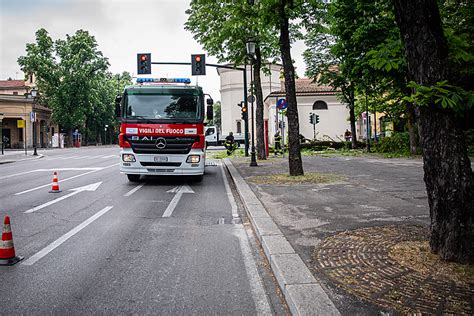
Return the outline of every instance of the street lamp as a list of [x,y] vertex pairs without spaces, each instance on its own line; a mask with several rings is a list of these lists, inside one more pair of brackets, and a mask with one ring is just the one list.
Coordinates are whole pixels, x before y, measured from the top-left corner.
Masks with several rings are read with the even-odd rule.
[[[257,163],[256,159],[254,133],[255,135],[254,126],[254,103],[255,99],[254,95],[252,95],[251,100],[251,112],[252,116],[251,117],[252,140],[251,159],[250,166],[258,166]],[[253,68],[255,52],[256,43],[253,39],[247,41],[246,46],[247,54],[250,56],[251,60],[251,84],[252,94],[253,92],[254,83],[253,74]]]
[[33,155],[37,156],[37,140],[36,121],[36,116],[35,107],[34,107],[36,99],[38,92],[36,89],[32,89],[31,91],[31,95],[33,99],[33,104],[32,108],[33,116],[33,146],[34,150]]
[[108,126],[109,128],[109,125],[105,125],[104,132],[104,145],[106,145],[107,144],[106,139],[108,137],[106,137]]
[[0,113],[0,136],[1,150],[1,154],[4,155],[4,150],[3,133],[3,122],[4,114],[2,113]]

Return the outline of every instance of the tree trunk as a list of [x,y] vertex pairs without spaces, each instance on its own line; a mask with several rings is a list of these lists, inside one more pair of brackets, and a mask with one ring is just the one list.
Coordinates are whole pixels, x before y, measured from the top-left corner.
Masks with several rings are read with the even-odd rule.
[[[463,262],[472,262],[474,258],[474,191],[473,176],[462,131],[459,125],[454,112],[432,103],[426,106],[419,107],[419,128],[420,140],[423,148],[424,176],[430,209],[431,225],[430,247],[433,253],[439,254],[442,259]],[[396,17],[405,46],[405,52],[408,64],[409,78],[420,84],[428,86],[447,78],[447,66],[448,50],[442,27],[436,0],[394,0]]]
[[291,47],[289,33],[289,20],[287,15],[285,9],[287,3],[291,4],[291,0],[280,0],[278,11],[280,24],[280,36],[279,40],[280,48],[284,71],[285,87],[287,106],[288,131],[289,145],[289,174],[292,176],[304,175],[300,149],[299,132],[299,122],[296,96],[295,81],[295,73],[290,51]]
[[260,72],[261,74],[261,54],[260,49],[257,44],[256,49],[256,59],[255,57],[253,72],[254,70],[255,91],[254,91],[256,99],[255,121],[256,127],[256,144],[257,158],[261,160],[265,160],[266,158],[265,142],[264,133],[264,106]]
[[356,127],[355,108],[355,102],[354,93],[353,89],[350,93],[349,100],[350,100],[349,105],[350,116],[351,134],[351,141],[352,149],[356,149],[357,147],[357,134]]
[[352,149],[356,149],[357,147],[357,136],[356,125],[355,112],[354,108],[355,106],[353,102],[350,106],[349,104],[350,117],[351,133],[351,143]]

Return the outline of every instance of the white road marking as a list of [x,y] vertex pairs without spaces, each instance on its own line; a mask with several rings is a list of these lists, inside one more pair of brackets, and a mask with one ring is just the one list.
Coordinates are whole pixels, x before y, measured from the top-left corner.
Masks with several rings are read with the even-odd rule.
[[117,154],[113,154],[115,155],[110,155],[101,157],[101,159],[104,159],[114,157],[119,158],[119,155]]
[[94,191],[99,187],[102,182],[98,182],[93,184],[92,184],[72,189],[71,188],[72,193],[65,195],[53,200],[33,208],[26,211],[23,213],[31,213],[44,208],[51,205],[84,191]]
[[95,214],[79,225],[46,247],[44,248],[22,263],[22,265],[26,265],[30,266],[32,265],[52,251],[77,233],[113,208],[113,206],[108,206],[103,209]]
[[125,194],[124,193],[124,197],[128,197],[135,193],[137,191],[145,185],[146,184],[141,184],[137,186]]
[[64,171],[79,171],[94,170],[98,170],[103,169],[100,167],[91,167],[87,168],[67,168],[47,169],[37,169],[19,173],[9,175],[1,177],[0,176],[0,180],[2,179],[9,178],[17,176],[24,175],[30,173],[41,172],[45,172]]
[[101,157],[104,155],[98,155],[96,156],[92,156],[85,159],[96,159]]
[[[111,167],[119,165],[119,163],[118,163],[103,167],[102,167],[98,169],[90,171],[74,176],[61,180],[58,181],[58,183],[60,183],[73,179],[89,174],[99,171],[107,169]],[[48,184],[47,184],[30,189],[17,193],[14,194],[16,195],[21,195],[27,193],[43,188],[47,187],[51,185],[49,182]]]
[[24,175],[30,173],[36,172],[38,170],[31,170],[33,171],[29,171],[13,174],[5,176],[1,177],[0,176],[0,180],[3,179],[9,178],[12,177]]
[[[245,267],[253,300],[256,308],[257,315],[271,315],[272,313],[263,285],[263,283],[256,266],[255,258],[253,257],[251,248],[249,242],[248,232],[245,228],[243,224],[235,224],[234,234],[238,238],[243,257]],[[231,207],[233,218],[235,214],[238,218],[237,206],[229,184],[221,161],[220,165],[224,182],[224,184]]]
[[237,206],[229,185],[227,177],[223,166],[222,161],[218,164],[220,164],[220,168],[221,170],[225,188],[228,198],[229,201],[231,205],[232,217],[234,218],[238,218],[239,216],[239,214],[237,212]]
[[170,203],[162,216],[163,217],[170,217],[177,205],[179,201],[184,193],[195,193],[188,185],[184,185],[182,186],[178,186],[166,192],[169,193],[176,193],[176,195],[175,195]]

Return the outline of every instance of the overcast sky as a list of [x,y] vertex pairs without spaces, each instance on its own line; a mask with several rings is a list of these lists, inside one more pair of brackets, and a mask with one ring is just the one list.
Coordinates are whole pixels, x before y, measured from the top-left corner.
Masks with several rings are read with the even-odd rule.
[[[14,78],[22,79],[23,75],[17,63],[17,58],[25,53],[26,43],[35,42],[35,32],[40,28],[45,28],[53,39],[64,39],[66,34],[72,35],[79,29],[88,30],[96,39],[100,49],[109,60],[111,73],[120,73],[125,70],[136,75],[136,54],[150,52],[154,62],[190,62],[191,54],[206,53],[192,37],[191,33],[184,30],[184,24],[188,18],[184,11],[189,7],[190,0],[24,0],[0,0],[0,79]],[[152,77],[191,77],[191,66],[174,66],[152,65]],[[219,89],[220,81],[215,69],[208,67],[206,76],[199,76],[199,85],[216,100],[220,99]],[[305,67],[301,55],[305,45],[298,42],[292,52],[299,76],[303,77]],[[208,55],[205,60],[210,63],[217,63],[216,59]],[[195,83],[196,77],[191,81]]]

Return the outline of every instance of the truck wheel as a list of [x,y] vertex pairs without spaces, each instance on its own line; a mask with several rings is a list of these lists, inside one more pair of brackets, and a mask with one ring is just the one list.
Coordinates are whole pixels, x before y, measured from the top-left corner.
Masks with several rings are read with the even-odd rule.
[[133,174],[127,174],[128,180],[131,182],[139,182],[140,176],[141,175]]

